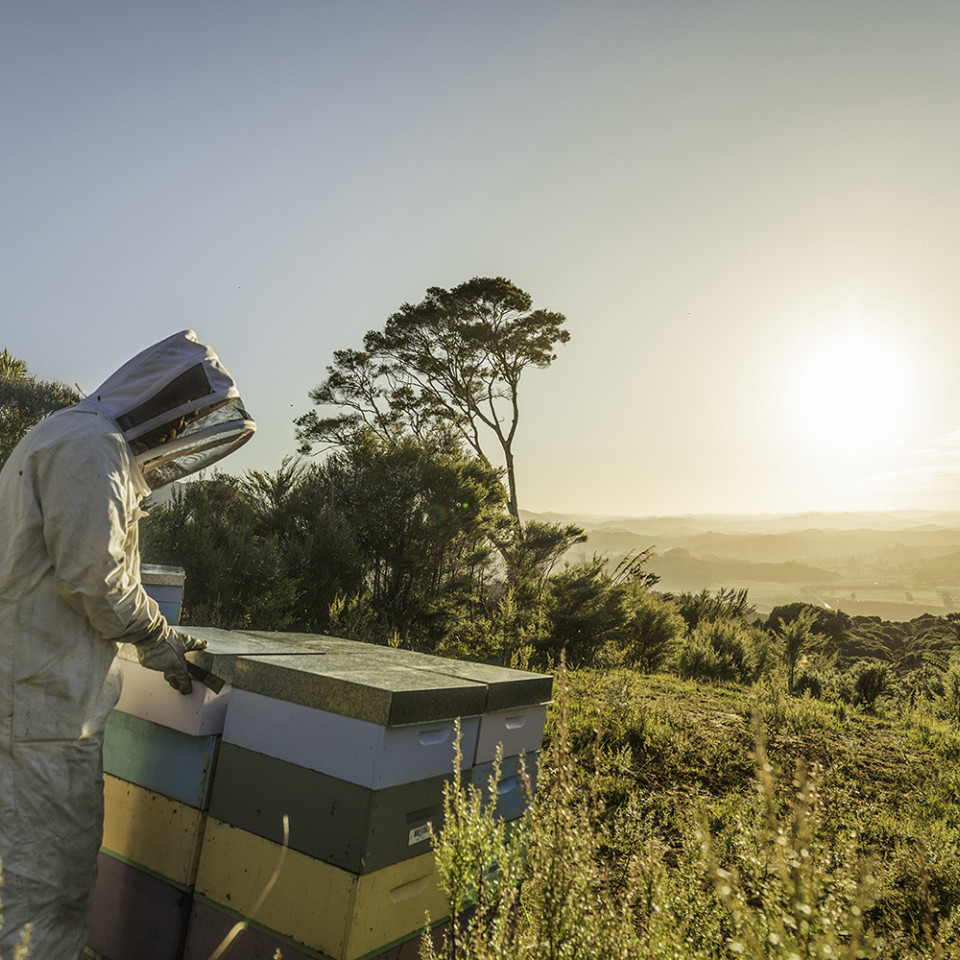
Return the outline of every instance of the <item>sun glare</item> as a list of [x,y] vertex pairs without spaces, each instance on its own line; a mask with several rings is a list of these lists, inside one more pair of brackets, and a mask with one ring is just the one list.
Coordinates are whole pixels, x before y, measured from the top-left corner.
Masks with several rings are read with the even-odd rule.
[[853,322],[814,342],[791,359],[786,400],[802,438],[817,449],[835,456],[842,455],[852,459],[862,458],[894,443],[901,438],[909,420],[917,390],[908,355],[893,340],[866,328],[863,323]]

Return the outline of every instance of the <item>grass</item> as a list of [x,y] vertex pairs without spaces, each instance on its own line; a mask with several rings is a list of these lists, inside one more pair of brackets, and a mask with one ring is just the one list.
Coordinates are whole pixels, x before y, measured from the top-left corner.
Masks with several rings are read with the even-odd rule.
[[[435,956],[459,960],[594,958],[781,958],[786,959],[874,957],[907,960],[960,958],[960,819],[957,727],[923,709],[872,712],[788,695],[777,678],[749,687],[699,684],[664,675],[642,676],[631,671],[572,671],[548,719],[536,801],[526,826],[522,884],[498,886],[502,899],[479,910],[458,942],[446,944]],[[490,876],[502,862],[518,873],[517,853],[488,829],[480,843],[468,809],[452,817],[437,844],[438,857],[469,859],[476,878]]]

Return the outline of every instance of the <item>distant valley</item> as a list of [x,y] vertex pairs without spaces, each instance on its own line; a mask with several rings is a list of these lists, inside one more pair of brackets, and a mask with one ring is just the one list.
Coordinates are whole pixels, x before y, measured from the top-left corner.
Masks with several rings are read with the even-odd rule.
[[656,589],[673,592],[747,588],[758,613],[765,615],[776,605],[801,600],[854,615],[877,616],[889,620],[909,620],[924,613],[943,614],[960,611],[960,513],[907,511],[895,512],[745,516],[707,515],[671,517],[601,517],[589,515],[525,513],[525,519],[579,524],[590,538],[567,556],[572,561],[601,553],[613,567],[625,556],[649,548],[654,550],[646,568],[662,578]]

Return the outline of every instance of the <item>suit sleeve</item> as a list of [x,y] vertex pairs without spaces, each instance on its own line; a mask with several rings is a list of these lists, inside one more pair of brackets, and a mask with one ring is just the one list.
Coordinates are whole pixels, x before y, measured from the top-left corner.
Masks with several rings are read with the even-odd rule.
[[38,496],[43,512],[43,535],[54,571],[55,589],[68,605],[87,618],[93,629],[105,640],[136,643],[163,640],[170,628],[155,602],[146,595],[139,578],[136,499],[131,490],[130,470],[135,468],[122,435],[103,429],[103,421],[98,417],[91,431],[77,431],[77,435],[47,451],[36,479]]

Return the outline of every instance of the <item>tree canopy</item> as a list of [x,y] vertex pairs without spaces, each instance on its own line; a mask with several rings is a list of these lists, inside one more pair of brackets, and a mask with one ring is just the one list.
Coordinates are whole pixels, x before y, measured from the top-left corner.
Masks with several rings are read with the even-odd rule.
[[30,375],[26,363],[12,356],[6,348],[0,351],[0,468],[4,464],[15,446],[31,427],[44,417],[58,409],[75,403],[81,398],[74,390],[57,381],[46,381]]
[[364,429],[390,443],[408,434],[421,438],[432,432],[452,432],[488,463],[491,444],[500,449],[506,471],[508,512],[519,522],[514,446],[519,420],[519,383],[527,367],[546,368],[555,360],[555,347],[570,340],[563,314],[532,307],[532,297],[507,279],[477,277],[448,290],[433,286],[418,305],[405,304],[389,318],[382,329],[367,332],[362,350],[337,350],[325,380],[309,394],[315,405],[336,408],[331,416],[321,416],[313,409],[295,420],[304,453],[315,443],[344,445]]

